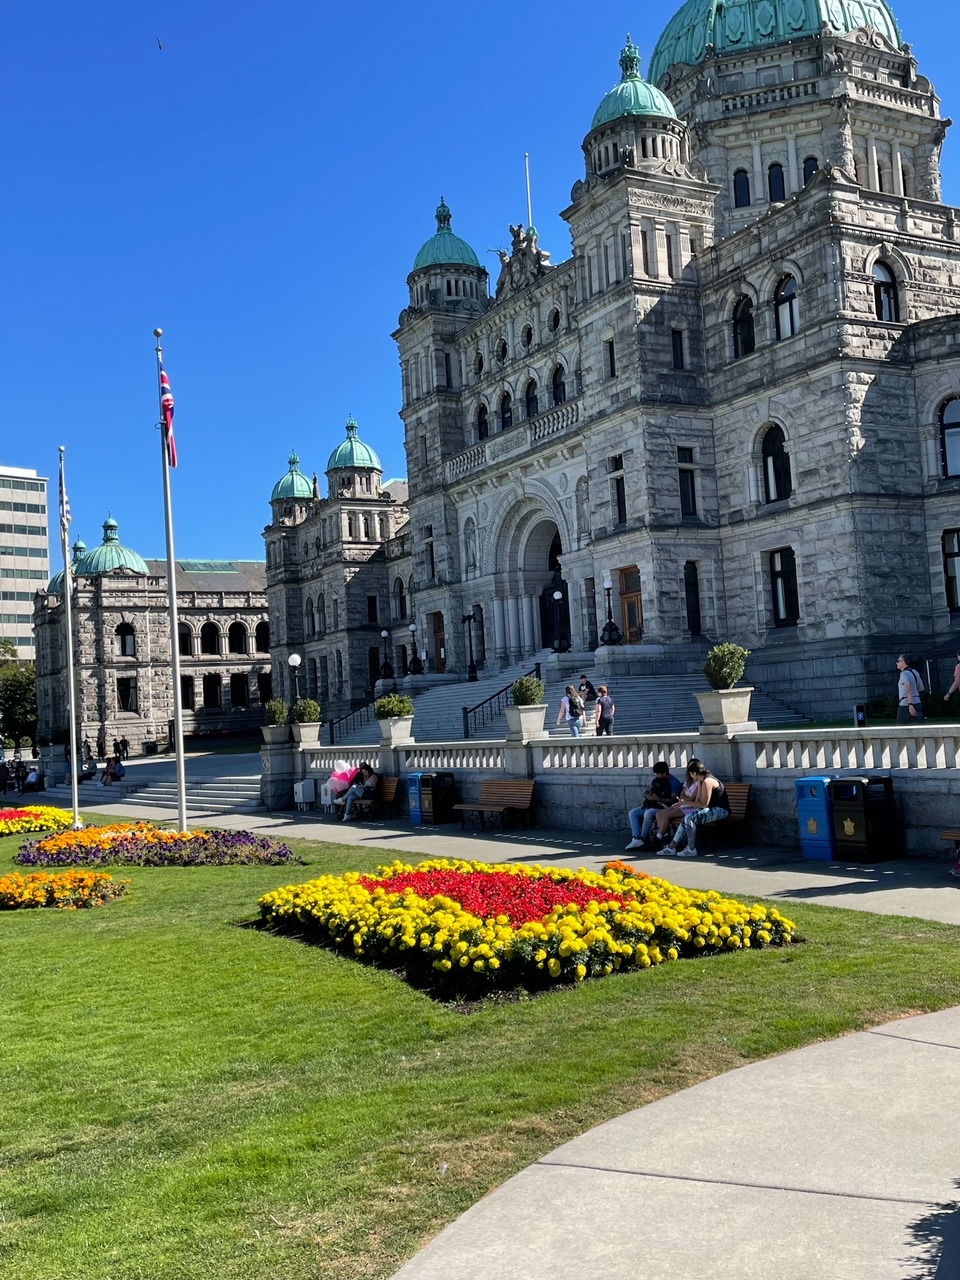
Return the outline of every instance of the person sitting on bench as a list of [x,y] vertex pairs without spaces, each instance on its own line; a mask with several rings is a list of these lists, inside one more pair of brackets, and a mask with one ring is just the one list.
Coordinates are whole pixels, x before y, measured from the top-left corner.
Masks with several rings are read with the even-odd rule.
[[659,851],[660,855],[683,857],[697,857],[696,838],[697,830],[700,825],[706,825],[730,817],[724,784],[714,777],[700,760],[692,760],[688,766],[688,775],[699,784],[694,798],[697,808],[684,814],[680,825],[669,844]]
[[344,804],[343,821],[353,819],[353,807],[356,800],[360,798],[372,798],[376,791],[378,778],[371,765],[366,762],[362,762],[359,767],[359,772],[356,778],[343,797],[338,798],[335,803]]

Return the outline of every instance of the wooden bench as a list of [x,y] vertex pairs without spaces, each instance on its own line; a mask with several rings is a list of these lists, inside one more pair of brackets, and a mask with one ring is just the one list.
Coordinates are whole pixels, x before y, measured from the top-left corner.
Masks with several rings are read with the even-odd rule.
[[940,833],[939,839],[953,843],[956,860],[958,865],[960,865],[960,830],[948,830]]
[[457,804],[452,807],[461,814],[461,829],[463,829],[466,814],[475,813],[479,820],[481,830],[485,829],[485,816],[489,814],[499,815],[502,831],[504,827],[506,813],[515,811],[524,815],[525,827],[529,828],[529,818],[535,784],[534,780],[506,779],[487,779],[482,782],[479,799]]
[[353,805],[353,811],[357,813],[358,819],[363,818],[369,819],[382,813],[386,813],[392,816],[396,800],[399,781],[398,776],[391,776],[379,775],[374,795],[356,798]]
[[[726,783],[725,788],[729,817],[698,828],[697,835],[697,848],[701,849],[701,843],[705,834],[715,832],[715,828],[725,824],[741,823],[745,821],[748,803],[753,784],[737,783]],[[680,825],[680,820],[676,819],[671,824],[671,833],[675,834]],[[715,849],[715,838],[710,836],[711,852]]]

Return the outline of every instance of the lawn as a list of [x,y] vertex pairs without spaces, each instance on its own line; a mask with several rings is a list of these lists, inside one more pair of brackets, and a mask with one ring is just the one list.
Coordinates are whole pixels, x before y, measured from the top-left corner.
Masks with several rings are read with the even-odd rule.
[[[946,925],[811,906],[789,906],[807,942],[787,950],[729,954],[615,976],[517,1003],[491,1003],[470,1014],[438,1004],[389,975],[295,940],[240,926],[255,917],[258,894],[318,871],[373,868],[375,856],[341,846],[299,844],[309,867],[133,869],[131,895],[97,911],[0,913],[0,1173],[0,1274],[8,1280],[346,1280],[388,1276],[424,1242],[489,1189],[560,1142],[612,1116],[747,1061],[895,1017],[960,1002],[960,930]],[[0,873],[9,869],[18,838],[0,840]]]

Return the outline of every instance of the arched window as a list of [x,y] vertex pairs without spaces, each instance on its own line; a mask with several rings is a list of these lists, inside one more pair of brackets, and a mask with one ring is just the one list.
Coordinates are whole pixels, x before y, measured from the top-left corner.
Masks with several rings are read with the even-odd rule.
[[508,347],[505,339],[501,339],[497,345],[496,350],[496,355],[498,362],[502,364],[506,362],[508,355]]
[[786,499],[790,496],[792,489],[789,455],[786,450],[784,433],[778,425],[772,425],[765,433],[762,444],[762,452],[765,502],[770,503]]
[[326,626],[325,594],[320,592],[317,599],[316,618],[317,633],[322,636],[325,632]]
[[774,292],[774,302],[777,340],[795,336],[799,331],[799,313],[797,296],[796,281],[793,276],[786,276],[778,283]]
[[557,308],[551,311],[549,318],[549,327],[552,332],[555,332],[559,330],[561,322],[561,313]]
[[348,537],[354,540],[357,536],[357,521],[355,516],[350,514],[347,521],[348,527]]
[[942,461],[944,476],[960,476],[960,398],[956,397],[945,402],[940,412]]
[[499,414],[499,428],[501,432],[507,431],[511,429],[513,424],[513,416],[512,399],[509,392],[505,392],[500,399]]
[[386,516],[381,514],[378,518],[378,533],[380,541],[386,541],[388,536],[388,526]]
[[748,207],[751,203],[749,175],[745,169],[738,169],[733,176],[734,204],[736,208]]
[[538,413],[538,390],[536,380],[530,379],[526,385],[525,394],[525,409],[527,418],[535,417]]
[[566,398],[565,373],[563,366],[559,365],[554,370],[552,377],[552,394],[554,407],[564,403]]
[[200,636],[200,650],[202,654],[219,654],[221,634],[218,626],[212,622],[207,622],[201,627]]
[[178,624],[178,651],[181,656],[191,656],[193,651],[192,640],[192,634],[188,625],[182,622]]
[[879,262],[873,266],[874,293],[875,311],[878,319],[889,322],[899,322],[900,316],[898,293],[896,279],[890,268],[883,263]]
[[803,163],[803,179],[804,185],[807,185],[819,168],[819,160],[814,156],[807,156]]
[[768,185],[769,199],[771,203],[783,202],[786,197],[783,165],[775,163],[768,168]]
[[130,623],[121,623],[115,629],[115,651],[118,656],[131,657],[136,657],[136,639],[134,629]]
[[735,305],[733,313],[733,328],[734,358],[739,359],[752,353],[755,349],[755,331],[752,299],[742,296]]
[[482,441],[488,437],[489,433],[488,411],[486,406],[481,404],[478,410],[477,417],[477,435],[478,441]]
[[363,517],[363,538],[366,540],[370,540],[371,536],[371,525],[369,516],[365,515]]
[[236,621],[230,625],[228,632],[228,652],[235,654],[245,654],[247,651],[247,645],[248,635],[246,627],[242,622]]
[[255,632],[255,646],[257,652],[269,652],[270,648],[269,631],[269,625],[267,621],[261,621],[256,625]]
[[401,620],[406,618],[407,614],[407,598],[402,578],[398,577],[395,582],[393,595],[394,601],[394,616],[395,620]]
[[305,633],[308,637],[315,635],[315,615],[312,601],[308,598],[306,602],[305,611]]

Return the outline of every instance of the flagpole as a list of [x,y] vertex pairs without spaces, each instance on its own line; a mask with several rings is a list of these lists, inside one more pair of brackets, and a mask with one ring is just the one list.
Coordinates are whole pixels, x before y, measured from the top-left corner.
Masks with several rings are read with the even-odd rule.
[[176,758],[178,819],[180,831],[187,831],[187,823],[184,746],[183,741],[182,700],[179,653],[179,635],[176,584],[176,573],[167,433],[163,429],[165,414],[163,402],[164,391],[161,379],[162,371],[162,348],[160,344],[163,330],[158,328],[153,331],[157,341],[156,350],[161,419],[161,446],[167,562],[168,601],[171,654],[171,666],[173,689],[173,722]]
[[79,812],[78,776],[79,756],[76,710],[76,686],[74,666],[74,650],[72,626],[72,574],[68,533],[70,518],[65,481],[64,446],[59,446],[60,513],[61,541],[64,562],[63,585],[65,611],[69,729],[69,766],[73,814],[73,830],[78,831],[83,827]]

